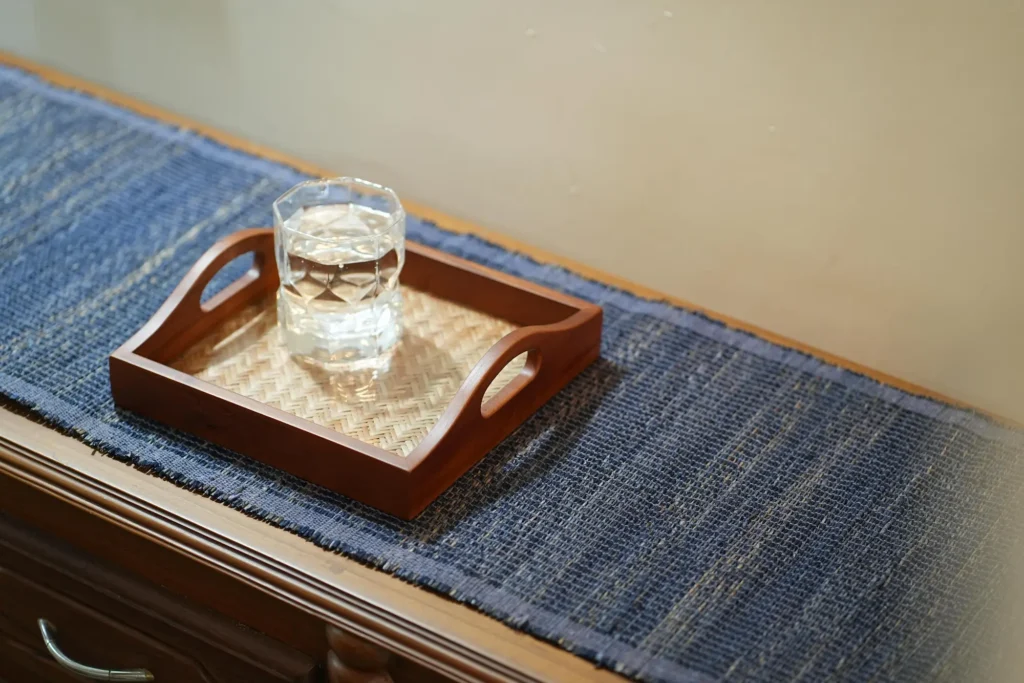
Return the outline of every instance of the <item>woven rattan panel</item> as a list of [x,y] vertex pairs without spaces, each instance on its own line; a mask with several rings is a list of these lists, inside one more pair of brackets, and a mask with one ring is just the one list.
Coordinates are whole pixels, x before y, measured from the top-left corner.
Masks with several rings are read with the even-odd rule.
[[[291,359],[276,328],[276,311],[272,297],[247,308],[211,332],[172,365],[203,380],[405,457],[410,453],[436,423],[472,369],[489,348],[516,327],[510,323],[405,286],[403,290],[403,315],[405,331],[386,371],[329,372]],[[525,355],[513,360],[491,385],[485,400],[516,376],[525,363]]]

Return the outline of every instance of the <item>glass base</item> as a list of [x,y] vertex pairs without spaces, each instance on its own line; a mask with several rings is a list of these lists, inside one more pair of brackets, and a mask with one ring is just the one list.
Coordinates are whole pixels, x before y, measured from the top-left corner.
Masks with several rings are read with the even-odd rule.
[[300,361],[333,371],[384,370],[389,365],[392,351],[400,340],[402,331],[401,317],[402,303],[400,291],[396,289],[357,305],[325,306],[293,297],[286,290],[278,294],[278,324],[283,339],[292,356]]

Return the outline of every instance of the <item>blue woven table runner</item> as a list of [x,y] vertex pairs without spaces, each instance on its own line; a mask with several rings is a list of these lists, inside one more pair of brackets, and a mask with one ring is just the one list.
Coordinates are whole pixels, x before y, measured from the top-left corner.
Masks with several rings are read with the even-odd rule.
[[150,317],[191,265],[217,238],[244,227],[269,224],[271,200],[303,177],[300,173],[71,91],[54,88],[16,69],[0,69],[0,392],[105,453],[349,556],[443,594],[609,668],[642,680],[909,680],[962,673],[964,654],[983,636],[975,627],[999,576],[1002,535],[995,532],[1002,499],[1019,494],[1021,477],[1005,475],[1021,455],[1021,436],[972,413],[914,396],[663,303],[649,301],[411,217],[409,238],[601,304],[605,311],[602,357],[413,522],[402,522],[229,452],[113,407],[106,358]]

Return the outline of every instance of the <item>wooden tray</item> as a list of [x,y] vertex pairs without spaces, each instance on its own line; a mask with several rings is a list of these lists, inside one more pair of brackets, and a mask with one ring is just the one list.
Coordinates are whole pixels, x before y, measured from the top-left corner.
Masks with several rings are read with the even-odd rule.
[[[246,229],[220,240],[199,260],[149,322],[110,356],[111,386],[115,404],[216,443],[397,516],[412,519],[599,355],[602,314],[600,307],[409,241],[402,281],[405,333],[393,356],[390,369],[375,378],[357,373],[329,373],[290,359],[277,334],[274,298],[278,285],[272,229]],[[236,257],[252,252],[254,263],[246,274],[203,303],[200,298],[214,275]]]

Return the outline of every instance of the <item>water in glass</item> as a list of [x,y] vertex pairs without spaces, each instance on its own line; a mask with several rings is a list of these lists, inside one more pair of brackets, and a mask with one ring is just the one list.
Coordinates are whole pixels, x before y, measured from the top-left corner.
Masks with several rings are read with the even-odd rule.
[[[399,275],[404,262],[404,212],[384,201],[359,202],[354,201],[320,203],[298,202],[288,216],[281,215],[277,230],[278,263],[281,281],[278,297],[279,324],[290,351],[295,355],[326,365],[340,364],[352,368],[373,366],[382,362],[401,335],[401,299]],[[330,200],[331,192],[320,189],[319,194]]]

